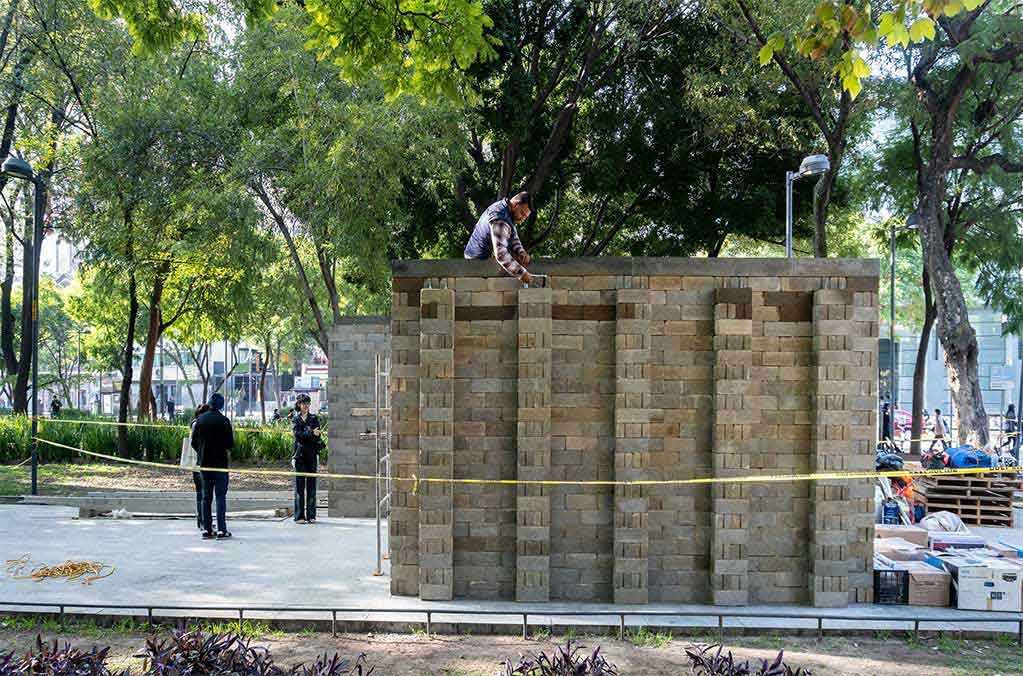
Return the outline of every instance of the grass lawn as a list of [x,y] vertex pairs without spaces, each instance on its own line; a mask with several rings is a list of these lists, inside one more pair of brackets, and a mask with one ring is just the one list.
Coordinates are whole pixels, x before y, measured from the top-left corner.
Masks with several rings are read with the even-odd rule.
[[[186,491],[193,490],[192,476],[189,472],[104,463],[89,463],[85,464],[44,464],[39,466],[39,493],[45,495],[78,496],[94,491]],[[30,492],[30,464],[18,465],[0,465],[0,495],[6,496],[25,495]],[[232,490],[291,490],[291,480],[287,477],[263,476],[236,474],[231,477]],[[271,469],[285,469],[285,467],[274,467]]]

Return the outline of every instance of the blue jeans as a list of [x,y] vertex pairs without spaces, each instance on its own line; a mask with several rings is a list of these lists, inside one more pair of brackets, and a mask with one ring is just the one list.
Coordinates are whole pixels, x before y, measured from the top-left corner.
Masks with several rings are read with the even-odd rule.
[[203,483],[202,475],[198,472],[192,472],[192,476],[196,495],[196,510],[197,526],[199,529],[203,529]]
[[203,483],[203,523],[205,532],[213,532],[212,523],[212,505],[215,494],[216,500],[216,507],[218,532],[227,532],[226,521],[226,497],[229,481],[229,476],[228,472],[212,471],[202,471]]
[[[316,477],[295,476],[295,492],[294,517],[296,521],[301,519],[310,520],[316,520]],[[314,465],[309,465],[296,459],[295,466],[295,472],[316,473],[318,468]]]

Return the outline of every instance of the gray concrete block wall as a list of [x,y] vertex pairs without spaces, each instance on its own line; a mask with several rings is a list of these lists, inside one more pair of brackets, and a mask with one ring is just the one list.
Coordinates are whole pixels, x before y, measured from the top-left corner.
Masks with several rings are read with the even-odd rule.
[[[360,438],[361,433],[372,432],[375,424],[373,417],[353,415],[353,409],[372,409],[374,405],[374,383],[375,355],[380,353],[382,361],[390,355],[390,319],[386,317],[355,317],[346,319],[334,325],[329,335],[330,361],[328,376],[328,466],[330,472],[345,474],[375,474],[376,457],[374,440]],[[329,480],[328,516],[351,517],[367,517],[375,515],[374,487],[371,481],[351,480]],[[381,384],[381,407],[385,404],[382,379]]]
[[[395,427],[392,437],[403,476],[447,473],[437,456],[436,406],[416,409],[423,385],[436,392],[435,348],[420,352],[422,298],[453,292],[452,474],[459,478],[546,478],[554,480],[672,479],[755,474],[801,473],[818,468],[869,468],[869,433],[876,420],[877,268],[876,261],[707,259],[594,259],[533,265],[551,276],[549,290],[522,290],[487,262],[419,261],[395,263],[393,331]],[[869,598],[873,504],[867,482],[714,485],[520,487],[456,485],[438,501],[397,484],[391,522],[392,592],[430,598],[462,597],[642,602],[801,603],[832,606]],[[827,364],[840,339],[849,363]],[[547,339],[544,308],[550,311],[549,350],[534,348]],[[549,406],[544,406],[542,377],[549,370]],[[451,555],[445,529],[450,512]]]

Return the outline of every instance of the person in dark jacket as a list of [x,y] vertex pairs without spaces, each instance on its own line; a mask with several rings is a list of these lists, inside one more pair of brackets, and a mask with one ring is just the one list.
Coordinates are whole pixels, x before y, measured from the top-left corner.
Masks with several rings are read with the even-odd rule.
[[[293,420],[294,444],[293,465],[295,472],[317,473],[319,451],[324,445],[321,435],[320,423],[316,415],[309,413],[311,400],[307,394],[300,394],[296,402],[298,411]],[[295,501],[294,518],[296,523],[316,523],[316,481],[315,477],[295,476]]]
[[[198,417],[193,427],[192,444],[197,453],[199,464],[202,468],[203,490],[203,520],[204,526],[203,539],[226,539],[232,536],[226,525],[226,497],[230,475],[225,471],[229,466],[229,455],[234,443],[232,424],[221,412],[224,405],[224,397],[218,393],[214,393],[208,403],[210,409]],[[212,526],[212,504],[216,497],[217,529],[215,535]]]
[[532,259],[519,240],[516,225],[528,218],[531,212],[529,192],[523,191],[508,199],[502,199],[490,205],[480,217],[464,250],[464,259],[485,260],[492,258],[511,276],[516,277],[526,284],[532,283],[532,277],[526,269]]
[[[196,511],[197,525],[200,530],[205,532],[205,526],[203,516],[203,481],[201,472],[193,470],[192,475],[196,498]],[[190,432],[188,441],[188,445],[191,449],[194,438],[194,429],[198,418],[210,408],[208,404],[201,404],[196,410],[190,425]],[[181,461],[182,466],[191,465],[198,465],[197,458],[193,448],[191,457],[185,458],[184,449]]]

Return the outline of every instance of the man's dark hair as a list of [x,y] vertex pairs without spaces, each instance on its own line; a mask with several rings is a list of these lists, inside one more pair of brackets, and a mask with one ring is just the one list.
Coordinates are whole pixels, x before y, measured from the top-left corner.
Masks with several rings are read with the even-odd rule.
[[527,206],[531,206],[530,197],[528,191],[522,191],[514,195],[510,200],[510,204],[523,204]]
[[941,410],[936,408],[934,411],[935,413],[940,415],[941,414]]

